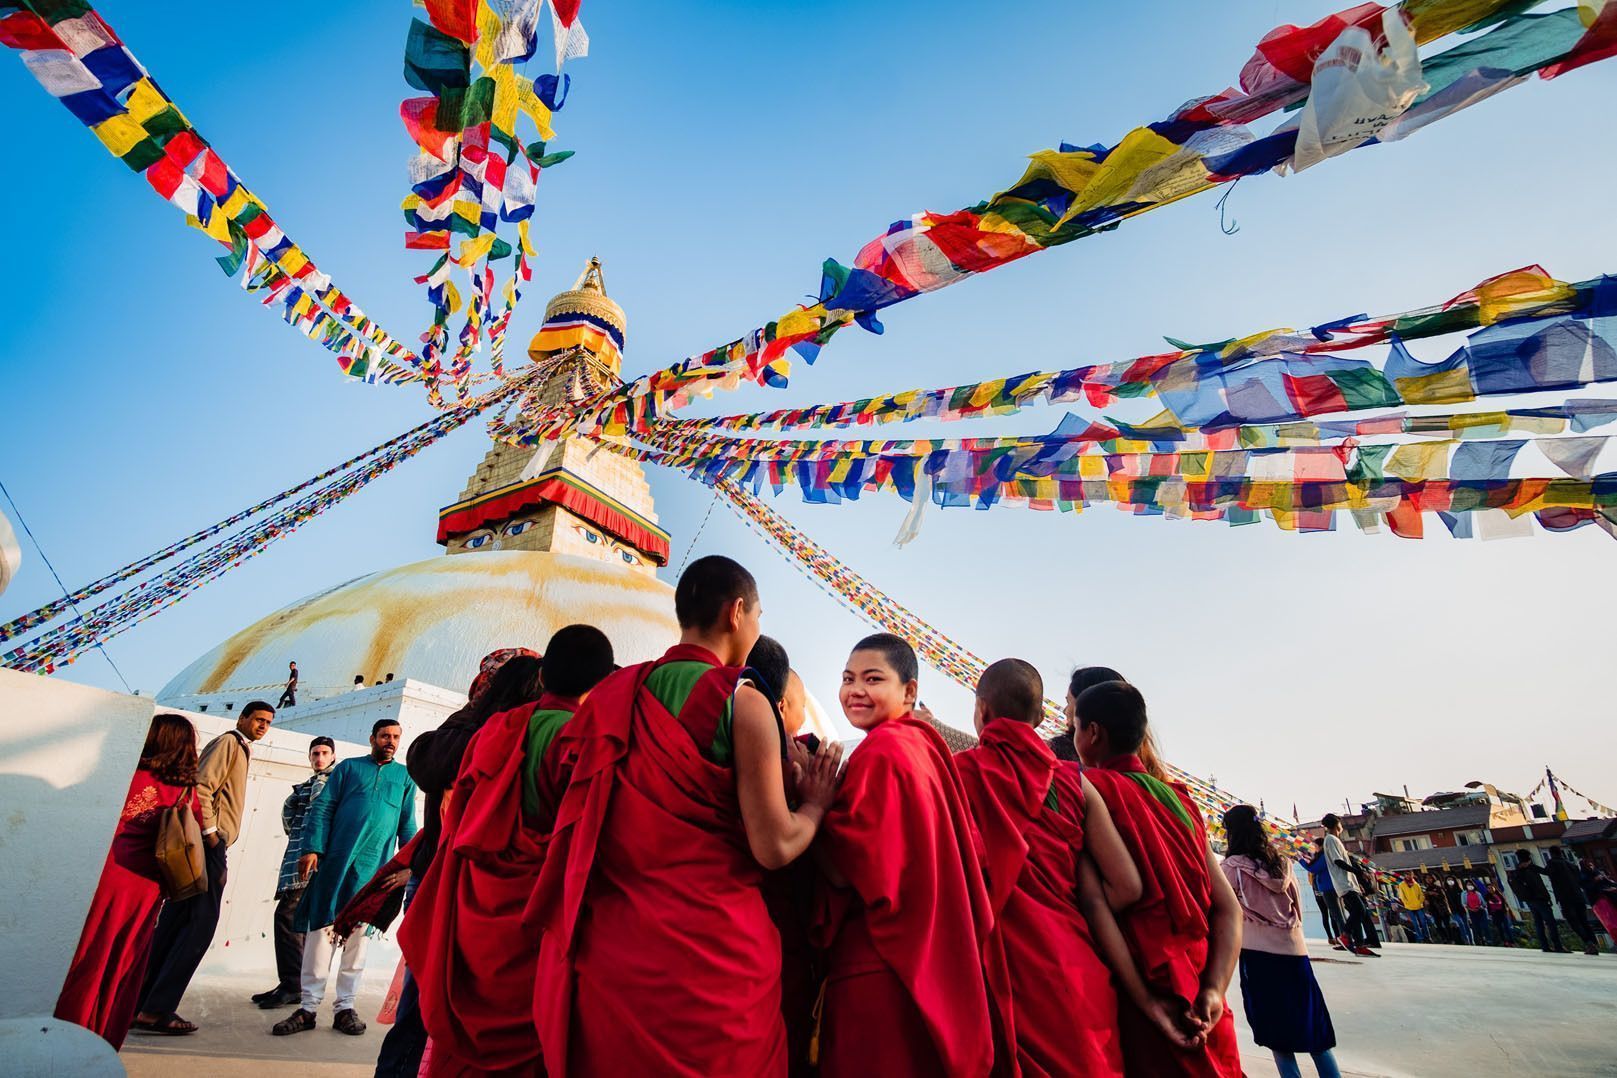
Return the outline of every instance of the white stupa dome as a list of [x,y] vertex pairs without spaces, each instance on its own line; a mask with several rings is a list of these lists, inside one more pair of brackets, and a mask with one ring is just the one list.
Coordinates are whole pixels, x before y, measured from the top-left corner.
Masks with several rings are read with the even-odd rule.
[[300,670],[299,701],[316,700],[348,690],[358,674],[368,686],[390,674],[465,693],[484,655],[497,649],[521,646],[541,652],[552,633],[566,625],[581,622],[597,625],[611,640],[620,665],[656,658],[678,639],[671,587],[652,575],[591,558],[545,552],[513,550],[434,558],[366,575],[303,598],[237,632],[182,670],[158,693],[158,700],[179,708],[218,694],[277,694],[286,680],[289,661],[296,660]]

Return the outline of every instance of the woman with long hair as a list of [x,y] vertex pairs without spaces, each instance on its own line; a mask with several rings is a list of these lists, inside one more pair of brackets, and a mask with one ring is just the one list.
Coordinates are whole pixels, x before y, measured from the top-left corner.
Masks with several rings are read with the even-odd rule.
[[1257,1044],[1270,1049],[1282,1078],[1301,1078],[1296,1053],[1310,1054],[1321,1078],[1339,1078],[1340,1073],[1332,1053],[1336,1041],[1330,1015],[1311,969],[1302,932],[1302,908],[1298,888],[1287,861],[1272,845],[1255,808],[1245,804],[1231,807],[1223,816],[1228,852],[1221,866],[1243,910],[1242,947],[1238,965],[1244,1012]]
[[60,994],[55,1017],[89,1028],[119,1050],[131,1025],[147,965],[162,896],[156,857],[156,832],[163,810],[183,802],[199,815],[194,788],[198,761],[196,732],[190,720],[175,714],[159,714],[153,718],[72,963]]
[[[1058,759],[1079,762],[1075,741],[1077,726],[1075,709],[1077,697],[1090,687],[1109,682],[1127,682],[1126,678],[1114,669],[1102,666],[1088,666],[1075,668],[1070,676],[1064,713],[1068,723],[1068,729],[1047,742]],[[1135,754],[1144,766],[1145,772],[1160,781],[1169,781],[1169,777],[1158,752],[1153,732],[1148,729],[1144,740]]]

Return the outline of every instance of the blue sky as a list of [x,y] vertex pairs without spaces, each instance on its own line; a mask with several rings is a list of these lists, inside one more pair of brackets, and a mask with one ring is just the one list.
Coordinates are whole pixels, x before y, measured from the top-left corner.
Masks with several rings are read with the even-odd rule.
[[[919,540],[899,551],[890,542],[908,506],[880,496],[838,507],[804,506],[791,491],[773,503],[816,539],[979,655],[1020,655],[1039,665],[1055,695],[1073,663],[1114,665],[1144,689],[1169,756],[1251,798],[1311,815],[1406,784],[1417,793],[1479,779],[1525,791],[1546,762],[1598,798],[1617,798],[1609,767],[1617,742],[1601,645],[1617,602],[1616,545],[1595,530],[1497,543],[1277,531],[1135,518],[1104,508],[1073,517],[1006,509],[930,511]],[[1016,179],[1025,154],[1059,142],[1103,142],[1233,81],[1255,42],[1277,22],[1308,23],[1331,9],[1322,3],[1076,5],[1024,3],[585,4],[595,54],[579,62],[554,146],[578,152],[540,184],[538,273],[511,340],[527,341],[549,296],[596,254],[630,320],[626,370],[645,371],[733,338],[816,290],[821,259],[844,260],[894,218],[966,205]],[[1514,90],[1397,145],[1359,151],[1296,177],[1243,180],[1228,202],[1239,232],[1223,235],[1212,197],[1195,198],[889,311],[882,338],[848,330],[785,391],[746,390],[720,402],[723,410],[816,402],[1160,351],[1162,335],[1200,341],[1439,301],[1496,272],[1538,261],[1566,281],[1609,271],[1617,224],[1597,196],[1617,166],[1617,123],[1596,102],[1617,100],[1617,64]],[[0,225],[0,284],[14,300],[0,370],[1,476],[70,587],[89,580],[415,424],[429,413],[417,391],[343,384],[328,355],[263,312],[217,271],[213,249],[5,56],[0,74],[12,135],[4,152],[18,197]],[[251,5],[221,23],[217,6],[175,0],[160,6],[109,1],[102,13],[296,240],[381,323],[412,337],[428,310],[411,278],[429,259],[400,246],[408,141],[397,119],[402,42],[413,10],[404,2]],[[475,423],[207,589],[109,645],[130,683],[150,693],[218,639],[288,601],[339,580],[435,554],[435,509],[453,499],[487,444]],[[771,630],[829,707],[847,646],[866,630],[717,508],[696,549],[733,554],[759,573]],[[711,499],[703,488],[655,468],[651,477],[678,565]],[[26,540],[24,573],[0,601],[7,618],[58,594]],[[969,722],[968,695],[923,672],[922,696],[946,717]],[[1049,409],[952,433],[1047,429],[1061,414]],[[116,688],[108,664],[91,655],[59,676]]]

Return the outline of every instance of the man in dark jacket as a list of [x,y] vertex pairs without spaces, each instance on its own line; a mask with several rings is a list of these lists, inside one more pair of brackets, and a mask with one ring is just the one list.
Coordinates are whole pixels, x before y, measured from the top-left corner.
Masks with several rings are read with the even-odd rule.
[[1588,907],[1582,887],[1578,868],[1561,847],[1553,847],[1548,851],[1549,859],[1543,872],[1547,875],[1556,900],[1567,923],[1584,944],[1584,954],[1599,955],[1598,940],[1588,918]]
[[298,1002],[301,996],[300,981],[305,936],[293,927],[294,913],[309,880],[299,875],[297,866],[302,853],[302,830],[309,806],[324,787],[335,764],[335,745],[332,737],[320,736],[311,740],[308,756],[313,775],[295,786],[282,805],[282,823],[288,842],[281,864],[275,897],[277,901],[273,924],[278,981],[276,988],[250,997],[263,1009],[274,1009]]
[[1534,863],[1530,849],[1521,849],[1516,852],[1517,865],[1509,871],[1508,880],[1517,897],[1533,914],[1541,950],[1545,952],[1571,953],[1561,944],[1558,924],[1550,902],[1550,896],[1544,884],[1545,870]]

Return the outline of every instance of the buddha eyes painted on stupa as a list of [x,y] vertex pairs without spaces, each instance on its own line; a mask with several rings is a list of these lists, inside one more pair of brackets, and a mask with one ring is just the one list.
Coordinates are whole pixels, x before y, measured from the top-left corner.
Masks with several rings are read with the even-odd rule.
[[524,519],[511,522],[503,529],[503,535],[507,537],[515,537],[520,535],[527,531],[535,525],[536,521],[529,519]]
[[490,545],[495,539],[494,532],[487,530],[478,530],[469,534],[464,541],[465,548],[469,550],[480,550]]
[[587,527],[576,523],[571,526],[577,534],[592,546],[606,547],[609,552],[615,552],[620,560],[626,565],[637,566],[644,564],[637,552],[630,548],[620,544],[618,541]]

